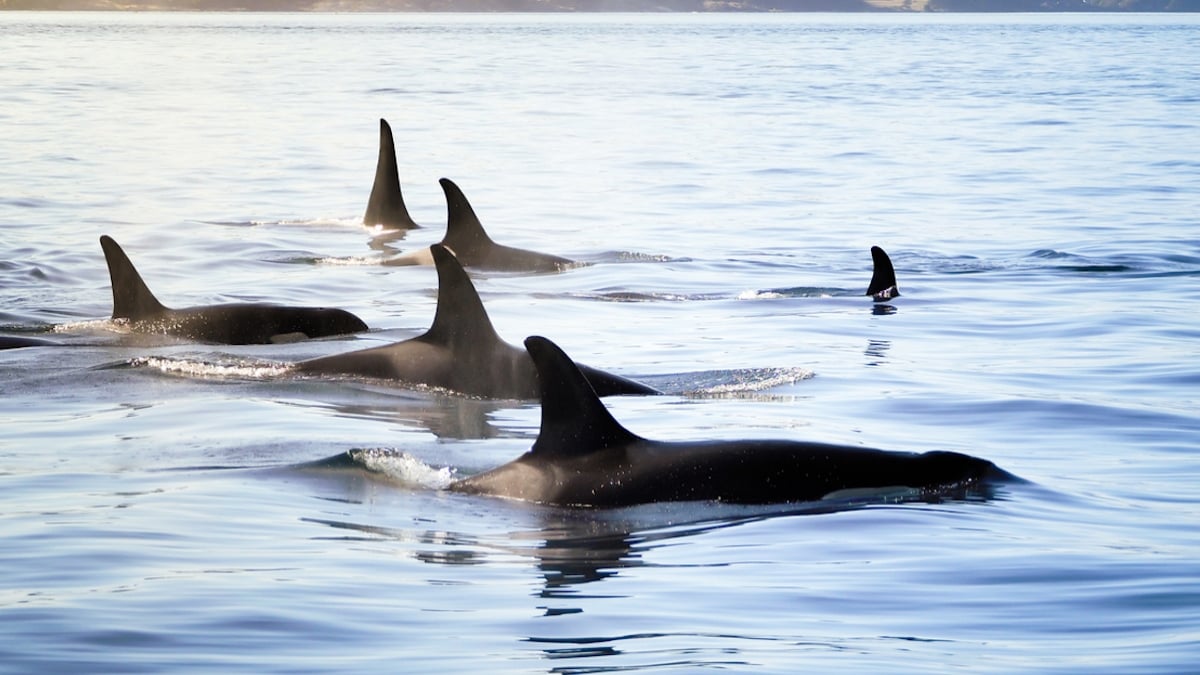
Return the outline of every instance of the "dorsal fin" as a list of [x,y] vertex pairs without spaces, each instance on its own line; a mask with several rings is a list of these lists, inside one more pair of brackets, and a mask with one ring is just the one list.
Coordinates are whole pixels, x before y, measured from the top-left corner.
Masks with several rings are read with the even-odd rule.
[[440,182],[446,197],[448,215],[447,230],[441,243],[452,249],[457,255],[466,257],[482,248],[494,245],[462,190],[451,179],[441,178]]
[[893,265],[887,253],[881,248],[874,245],[871,249],[873,261],[873,275],[865,295],[872,296],[875,301],[884,301],[900,295]]
[[149,289],[121,247],[110,236],[102,235],[100,241],[108,265],[113,296],[113,309],[112,318],[126,318],[132,320],[137,320],[163,312],[168,309],[159,302]]
[[436,267],[439,281],[438,300],[433,324],[423,336],[425,340],[447,345],[462,344],[480,344],[486,341],[500,341],[474,286],[465,270],[451,251],[441,244],[435,244],[430,247]]
[[411,218],[404,203],[401,191],[392,132],[386,120],[381,118],[379,151],[374,182],[363,221],[368,226],[380,225],[393,229],[410,229],[420,227]]
[[604,405],[576,364],[554,343],[544,337],[532,336],[523,342],[536,367],[541,387],[541,421],[539,434],[530,452],[535,456],[578,456],[637,441],[641,439],[618,423]]

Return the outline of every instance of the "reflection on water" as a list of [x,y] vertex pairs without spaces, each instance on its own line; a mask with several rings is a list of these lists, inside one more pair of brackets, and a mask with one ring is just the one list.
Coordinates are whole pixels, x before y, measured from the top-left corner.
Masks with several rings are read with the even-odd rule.
[[[943,504],[965,504],[971,508],[1008,498],[1003,488],[983,488],[912,500],[904,506],[876,501],[753,506],[689,503],[647,505],[622,509],[568,509],[454,494],[441,503],[444,517],[449,510],[469,519],[484,518],[471,532],[439,527],[439,521],[413,521],[410,526],[379,525],[370,518],[331,518],[327,514],[302,517],[302,521],[330,532],[310,537],[351,549],[367,545],[383,554],[385,561],[398,554],[409,560],[445,569],[425,576],[430,587],[460,586],[469,597],[484,592],[499,574],[526,593],[529,620],[506,629],[509,639],[536,648],[541,658],[565,664],[552,672],[589,672],[583,661],[566,665],[572,659],[599,657],[664,660],[683,668],[748,663],[767,643],[778,641],[783,648],[794,649],[798,640],[790,621],[775,631],[747,628],[743,620],[712,618],[712,622],[729,626],[722,632],[699,632],[686,620],[675,631],[645,630],[635,614],[614,625],[612,613],[649,592],[640,577],[681,577],[674,590],[688,589],[687,578],[740,574],[733,568],[755,557],[758,537],[740,538],[736,531],[753,524],[781,523],[778,528],[803,539],[808,528],[785,527],[789,518],[804,518],[818,547],[833,523],[823,519],[870,509],[892,509],[879,523]],[[820,649],[838,650],[850,637],[816,633],[804,638]],[[854,566],[857,554],[843,551],[829,554],[814,548],[812,572],[821,572],[820,560],[828,557]],[[340,491],[353,472],[323,477],[322,490]],[[781,590],[777,612],[795,612],[784,599],[804,589]],[[742,570],[740,578],[751,585],[772,583],[768,576],[751,581]],[[712,545],[713,535],[730,547],[726,550]],[[689,592],[703,597],[705,588],[693,588]],[[746,612],[751,608],[729,606],[729,611]],[[945,511],[947,518],[969,514]],[[379,519],[394,520],[391,515],[381,512]],[[665,606],[654,611],[671,613]]]
[[[707,533],[778,518],[825,515],[875,508],[904,508],[908,505],[977,504],[1008,500],[1008,488],[1002,485],[975,484],[931,492],[902,490],[856,491],[846,496],[813,502],[765,505],[738,505],[704,502],[659,503],[613,509],[571,508],[540,505],[488,497],[454,495],[454,500],[479,506],[505,505],[514,509],[524,523],[521,528],[482,535],[425,528],[401,528],[311,516],[301,520],[346,532],[368,535],[370,540],[390,540],[413,548],[412,555],[425,563],[450,565],[483,564],[497,553],[532,560],[542,580],[539,599],[577,600],[580,586],[616,577],[624,569],[644,566],[644,556],[656,548]],[[364,499],[364,482],[393,483],[398,477],[366,469],[353,452],[279,472],[302,472],[326,488],[347,492],[349,500]],[[398,481],[409,489],[425,489],[410,478]],[[549,613],[583,609],[538,607]],[[352,535],[334,538],[353,542],[357,537]]]
[[891,340],[882,340],[870,339],[864,353],[867,357],[866,366],[878,366],[886,363],[886,354],[891,348]]

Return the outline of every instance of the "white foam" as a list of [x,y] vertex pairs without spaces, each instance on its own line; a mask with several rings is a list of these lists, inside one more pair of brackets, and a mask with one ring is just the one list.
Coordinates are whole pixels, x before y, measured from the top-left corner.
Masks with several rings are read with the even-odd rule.
[[245,362],[229,364],[214,363],[194,360],[159,357],[139,357],[131,360],[130,365],[136,367],[146,367],[158,370],[166,374],[208,378],[266,379],[282,375],[292,370],[292,365],[284,363],[252,362]]
[[812,378],[815,374],[811,370],[800,368],[778,368],[776,369],[757,369],[746,371],[735,371],[738,381],[730,383],[720,384],[705,388],[702,393],[713,394],[725,394],[762,391],[794,383]]
[[372,472],[376,472],[403,483],[439,490],[447,488],[454,481],[454,472],[450,467],[435,468],[405,452],[386,448],[351,449],[350,455],[353,460]]
[[355,218],[321,217],[302,219],[264,220],[251,220],[250,225],[255,226],[273,225],[286,226],[317,227],[339,226],[340,227],[362,227],[361,219]]
[[772,291],[746,290],[738,294],[737,299],[742,300],[771,299],[781,298],[786,297],[780,293]]
[[125,333],[131,332],[126,320],[100,319],[69,322],[55,325],[51,328],[51,332],[58,333],[76,333],[102,331]]
[[363,266],[378,266],[381,264],[378,258],[373,257],[353,256],[348,257],[330,257],[318,258],[315,262],[319,265],[356,267]]

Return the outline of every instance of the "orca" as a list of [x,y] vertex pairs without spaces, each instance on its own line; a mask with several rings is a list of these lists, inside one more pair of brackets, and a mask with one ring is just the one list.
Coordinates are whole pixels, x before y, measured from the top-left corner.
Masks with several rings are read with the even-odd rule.
[[768,504],[815,501],[868,491],[903,487],[929,496],[986,482],[1014,478],[989,461],[954,452],[905,453],[841,445],[780,440],[738,440],[671,442],[650,440],[632,433],[613,418],[571,359],[551,341],[534,335],[524,342],[537,369],[541,385],[541,418],[539,434],[530,451],[515,460],[491,470],[453,482],[448,489],[464,493],[489,495],[554,505],[588,507],[619,507],[655,502],[704,501],[743,504]]
[[233,344],[261,344],[360,332],[369,328],[361,319],[347,311],[334,308],[292,307],[261,303],[240,303],[172,309],[161,304],[149,289],[121,247],[111,237],[104,235],[99,238],[109,267],[113,297],[113,319],[128,321],[130,326],[138,332],[166,334],[210,343]]
[[[493,241],[484,229],[476,213],[459,186],[449,179],[443,177],[439,182],[445,194],[448,215],[446,232],[440,244],[450,249],[464,267],[481,270],[507,272],[547,272],[563,270],[573,264],[573,260],[554,255],[498,244]],[[425,248],[402,255],[387,261],[386,265],[407,265],[434,264],[429,248]]]
[[388,230],[403,230],[419,228],[408,213],[401,191],[393,137],[390,125],[381,117],[379,150],[374,181],[363,220],[364,225],[371,227],[378,226]]
[[871,251],[873,262],[873,275],[865,295],[871,296],[875,303],[884,302],[900,296],[893,265],[887,253],[878,246],[872,246]]
[[[408,384],[438,387],[470,396],[499,399],[536,399],[541,393],[534,364],[527,351],[503,341],[496,332],[467,273],[448,248],[435,244],[431,248],[439,279],[438,301],[432,326],[420,336],[389,345],[303,361],[296,364],[296,371],[305,374],[344,374],[399,380]],[[579,367],[600,396],[624,394],[658,394],[657,390],[632,380],[584,366]]]

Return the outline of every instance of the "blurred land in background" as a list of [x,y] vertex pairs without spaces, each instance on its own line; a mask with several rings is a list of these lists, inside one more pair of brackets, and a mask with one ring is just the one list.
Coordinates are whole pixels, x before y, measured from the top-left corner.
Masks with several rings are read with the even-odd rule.
[[1090,12],[1121,11],[1135,12],[1200,11],[1200,0],[0,0],[0,10],[124,10],[147,11],[266,11],[419,12],[442,11],[481,12],[784,12],[822,11],[843,12],[887,11],[1057,12],[1072,11]]

